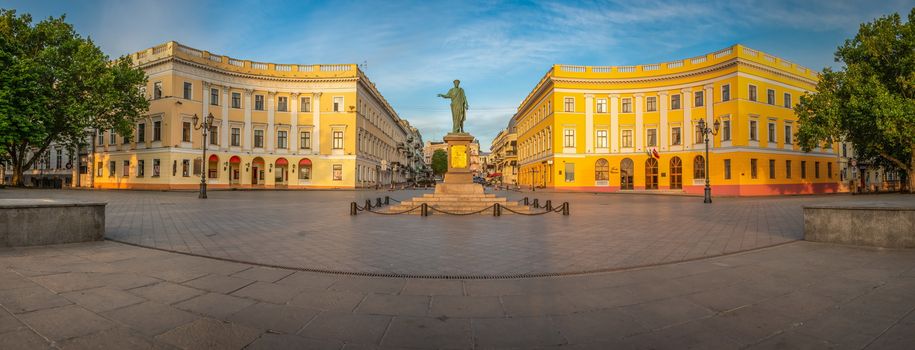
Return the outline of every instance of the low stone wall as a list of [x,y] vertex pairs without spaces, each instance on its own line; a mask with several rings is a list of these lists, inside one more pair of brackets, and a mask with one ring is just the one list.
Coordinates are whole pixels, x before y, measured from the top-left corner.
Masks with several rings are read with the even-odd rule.
[[804,239],[810,241],[825,242],[894,248],[915,248],[915,197],[909,197],[908,200],[885,202],[859,202],[843,204],[821,205],[804,206]]
[[57,200],[27,199],[0,199],[0,247],[14,247],[70,243],[103,240],[105,231],[105,203],[92,203]]

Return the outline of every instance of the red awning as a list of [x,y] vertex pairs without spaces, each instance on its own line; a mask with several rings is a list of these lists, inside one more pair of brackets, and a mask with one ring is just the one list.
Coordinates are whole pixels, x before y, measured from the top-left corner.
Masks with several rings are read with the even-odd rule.
[[310,159],[306,158],[302,159],[301,159],[299,163],[299,166],[308,166],[312,165],[312,163]]
[[230,163],[235,164],[239,164],[241,161],[240,157],[236,156],[232,156],[230,159]]
[[277,166],[288,165],[288,161],[284,158],[279,158],[278,160],[277,158],[276,164]]
[[500,173],[492,173],[487,176],[491,178],[496,177],[500,177],[503,175]]
[[211,156],[210,154],[209,161],[212,162],[218,162],[219,159],[217,155],[213,154]]

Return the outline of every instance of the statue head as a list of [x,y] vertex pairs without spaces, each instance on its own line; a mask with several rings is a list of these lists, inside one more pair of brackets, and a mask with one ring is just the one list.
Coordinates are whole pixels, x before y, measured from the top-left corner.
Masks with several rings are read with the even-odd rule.
[[460,82],[460,80],[456,80],[458,79],[454,80],[454,86],[457,87],[459,86]]

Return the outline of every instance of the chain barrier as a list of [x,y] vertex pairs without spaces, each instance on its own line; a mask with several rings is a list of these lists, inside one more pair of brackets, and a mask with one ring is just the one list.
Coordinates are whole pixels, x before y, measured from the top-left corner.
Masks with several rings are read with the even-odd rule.
[[532,203],[529,198],[525,197],[518,201],[527,206],[532,206],[537,209],[545,209],[541,212],[526,213],[514,210],[502,204],[497,203],[473,212],[453,212],[437,208],[424,203],[406,210],[395,212],[387,212],[372,210],[374,208],[379,208],[385,205],[389,205],[392,200],[398,203],[402,202],[386,195],[384,199],[376,198],[374,206],[371,199],[366,199],[364,205],[360,206],[355,202],[351,202],[350,207],[350,216],[356,216],[360,210],[382,215],[393,215],[406,214],[414,211],[420,209],[420,216],[429,216],[433,212],[437,212],[449,215],[463,216],[480,214],[491,209],[494,216],[501,216],[503,209],[515,214],[529,216],[535,216],[553,213],[560,213],[564,216],[570,216],[570,206],[569,202],[563,202],[561,205],[554,207],[551,200],[546,200],[542,207],[539,203],[539,199],[533,199]]

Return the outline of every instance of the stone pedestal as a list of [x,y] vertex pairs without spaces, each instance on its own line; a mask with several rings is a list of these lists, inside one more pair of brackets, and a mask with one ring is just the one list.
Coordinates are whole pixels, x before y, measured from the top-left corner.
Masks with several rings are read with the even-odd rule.
[[71,243],[103,240],[105,231],[105,209],[106,203],[96,203],[46,199],[0,199],[0,248]]
[[448,164],[447,172],[444,177],[444,183],[436,185],[435,193],[448,194],[480,194],[484,193],[482,185],[473,183],[473,175],[470,169],[470,160],[469,145],[473,142],[474,137],[467,133],[450,133],[443,138],[447,144]]

